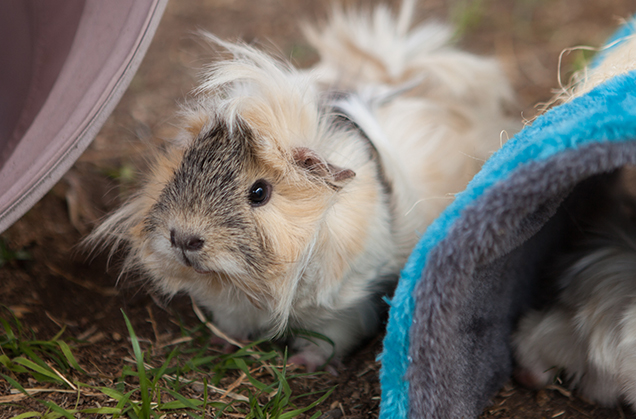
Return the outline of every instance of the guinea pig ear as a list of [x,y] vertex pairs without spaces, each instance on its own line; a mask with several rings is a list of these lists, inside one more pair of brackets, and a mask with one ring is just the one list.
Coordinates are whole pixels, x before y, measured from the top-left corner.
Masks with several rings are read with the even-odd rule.
[[356,175],[354,171],[334,165],[322,159],[317,153],[310,149],[305,147],[298,147],[293,150],[293,156],[296,164],[303,169],[322,179],[336,190],[340,189],[351,179]]
[[336,190],[340,189],[352,179],[356,174],[353,170],[340,167],[323,160],[316,152],[306,147],[296,147],[293,152],[294,154],[294,160],[300,168],[323,180]]
[[200,136],[206,125],[209,121],[209,116],[204,112],[197,110],[189,110],[191,111],[184,112],[181,130],[176,139],[176,145],[182,148],[186,148]]

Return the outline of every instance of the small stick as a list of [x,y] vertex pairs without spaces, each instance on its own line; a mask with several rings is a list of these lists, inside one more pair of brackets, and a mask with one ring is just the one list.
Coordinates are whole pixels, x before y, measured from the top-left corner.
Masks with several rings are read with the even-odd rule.
[[231,384],[230,385],[225,392],[221,397],[221,400],[225,398],[228,395],[236,388],[241,385],[243,381],[246,377],[247,375],[242,371],[240,375],[237,380],[236,380]]
[[[201,322],[203,323],[217,336],[231,344],[240,348],[243,348],[245,345],[235,340],[228,336],[215,326],[207,319],[194,300],[195,299],[191,299],[192,305],[193,310]],[[263,365],[272,377],[276,377],[276,375],[272,369],[269,365]],[[258,355],[251,354],[252,358],[258,359]]]
[[76,386],[74,385],[65,377],[58,371],[49,363],[47,361],[47,364],[55,373],[57,375],[75,391],[73,392],[77,392],[78,391]]
[[244,345],[228,336],[210,322],[207,319],[193,299],[192,300],[192,306],[195,313],[201,322],[205,324],[212,332],[212,333],[228,342],[229,343],[240,348],[244,348]]

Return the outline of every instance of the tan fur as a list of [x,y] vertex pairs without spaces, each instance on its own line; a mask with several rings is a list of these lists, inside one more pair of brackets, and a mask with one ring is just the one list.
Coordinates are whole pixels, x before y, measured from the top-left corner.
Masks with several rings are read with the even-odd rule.
[[590,91],[595,87],[612,78],[622,74],[625,74],[636,69],[636,35],[630,35],[620,44],[615,46],[603,61],[595,68],[591,70],[586,68],[586,70],[578,74],[573,87],[572,97],[578,97]]
[[[580,49],[597,51],[600,54],[606,54],[601,62],[596,67],[587,66],[582,70],[575,73],[570,83],[566,86],[561,85],[555,96],[545,105],[543,111],[547,111],[552,105],[563,103],[570,101],[589,92],[596,87],[605,82],[617,76],[636,70],[636,35],[631,34],[623,38],[618,39],[603,48],[599,49],[583,46],[564,50],[562,54],[569,51]],[[607,52],[604,50],[609,48],[612,49]]]
[[[501,108],[510,92],[495,62],[470,56],[446,46],[449,30],[435,36],[439,24],[408,30],[412,2],[407,0],[398,21],[383,7],[376,9],[373,17],[337,11],[326,27],[309,31],[323,58],[312,70],[300,71],[248,46],[226,43],[208,34],[203,35],[230,51],[233,58],[210,65],[194,98],[181,112],[184,128],[166,154],[159,157],[143,189],[95,230],[89,242],[128,243],[128,268],[143,271],[164,294],[188,293],[213,314],[214,320],[223,331],[237,339],[278,336],[290,330],[307,329],[326,335],[335,345],[296,339],[292,345],[301,351],[291,359],[312,368],[327,361],[333,349],[338,358],[378,328],[378,317],[374,294],[391,287],[421,233],[452,198],[450,194],[462,190],[482,161],[499,146],[499,132],[511,124]],[[360,45],[367,38],[385,38],[386,51],[401,50],[404,54],[391,63],[382,51],[370,52]],[[272,192],[265,204],[252,205],[248,191],[264,179]],[[413,51],[402,47],[417,41],[425,45]],[[399,27],[399,37],[386,32],[385,28]],[[348,61],[338,61],[346,56],[356,61],[353,69]],[[372,28],[367,19],[385,23]],[[430,62],[445,66],[441,73]],[[348,32],[354,23],[359,30]],[[456,75],[452,81],[445,73]]]

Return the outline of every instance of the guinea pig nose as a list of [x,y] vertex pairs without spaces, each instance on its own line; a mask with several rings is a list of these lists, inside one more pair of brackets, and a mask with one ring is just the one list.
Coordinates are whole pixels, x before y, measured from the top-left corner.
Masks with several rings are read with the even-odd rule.
[[199,251],[203,246],[205,240],[195,235],[185,234],[172,229],[170,232],[170,241],[172,247],[177,247],[183,250],[190,251]]

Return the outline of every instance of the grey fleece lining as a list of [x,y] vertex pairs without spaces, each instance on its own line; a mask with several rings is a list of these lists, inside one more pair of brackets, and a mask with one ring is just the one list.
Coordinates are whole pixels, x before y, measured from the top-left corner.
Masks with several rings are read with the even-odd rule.
[[561,239],[563,217],[555,217],[560,206],[573,189],[584,180],[598,174],[607,173],[629,164],[636,164],[636,143],[595,143],[582,148],[561,153],[545,161],[529,163],[519,168],[507,179],[496,184],[471,206],[465,209],[444,240],[432,250],[422,277],[414,290],[416,305],[410,335],[410,356],[412,360],[407,375],[410,382],[410,418],[464,418],[477,417],[495,392],[510,376],[512,364],[509,345],[509,336],[516,318],[529,306],[540,270]]

